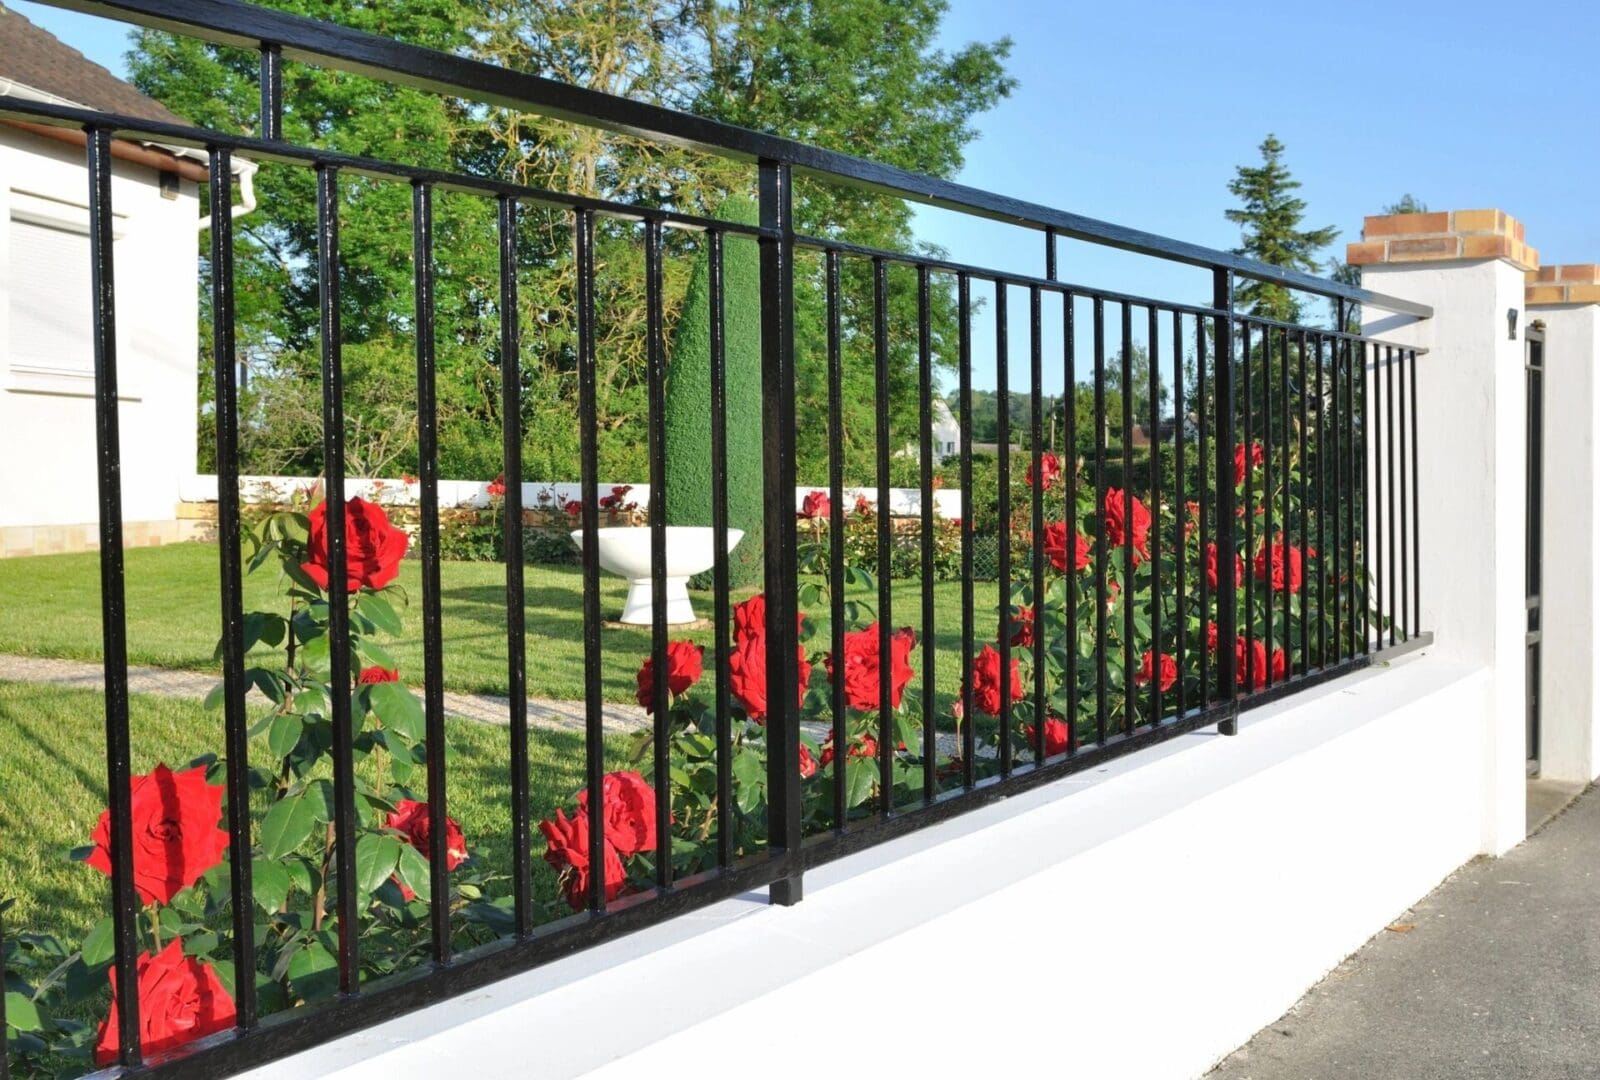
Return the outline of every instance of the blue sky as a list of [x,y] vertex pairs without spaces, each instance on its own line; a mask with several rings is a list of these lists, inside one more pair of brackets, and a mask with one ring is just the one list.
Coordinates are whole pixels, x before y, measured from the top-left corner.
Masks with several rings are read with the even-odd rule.
[[[968,150],[962,182],[1130,226],[1224,249],[1238,242],[1237,229],[1222,217],[1235,165],[1257,160],[1257,146],[1269,131],[1280,137],[1309,207],[1307,225],[1335,225],[1344,233],[1330,254],[1358,236],[1362,217],[1409,191],[1435,209],[1499,207],[1522,219],[1545,263],[1600,261],[1600,201],[1592,193],[1600,168],[1600,122],[1584,95],[1600,33],[1600,4],[1565,4],[1537,23],[1519,24],[1505,6],[1476,0],[1196,3],[1192,0],[1157,0],[1136,5],[999,0],[951,0],[945,44],[1009,35],[1015,42],[1009,69],[1021,83],[1011,98],[977,120],[982,136]],[[1210,288],[1201,272],[1074,243],[1062,246],[1064,279],[1178,301],[1205,300]],[[1036,235],[942,211],[923,211],[918,234],[964,261],[1020,272],[1042,271],[1042,243]],[[12,5],[110,68],[120,70],[124,33],[114,24],[17,0]]]

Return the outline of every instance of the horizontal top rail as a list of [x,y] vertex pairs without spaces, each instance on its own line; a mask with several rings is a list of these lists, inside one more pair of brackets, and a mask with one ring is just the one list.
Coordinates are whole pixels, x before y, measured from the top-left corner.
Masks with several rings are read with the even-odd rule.
[[776,161],[823,179],[841,181],[896,197],[1141,254],[1231,272],[1241,276],[1426,319],[1434,314],[1429,306],[1198,245],[1110,223],[729,124],[390,39],[325,22],[263,8],[240,0],[41,0],[51,6],[80,11],[236,47],[279,46],[284,56],[390,82],[621,132],[729,158]]

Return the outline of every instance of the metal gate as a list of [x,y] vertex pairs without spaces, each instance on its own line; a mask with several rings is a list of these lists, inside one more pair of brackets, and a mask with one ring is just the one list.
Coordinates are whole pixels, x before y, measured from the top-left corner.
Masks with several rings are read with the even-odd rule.
[[1531,327],[1526,334],[1525,366],[1526,370],[1526,448],[1527,452],[1526,519],[1526,721],[1527,755],[1530,775],[1538,771],[1540,739],[1542,611],[1541,607],[1544,453],[1544,340],[1542,329]]

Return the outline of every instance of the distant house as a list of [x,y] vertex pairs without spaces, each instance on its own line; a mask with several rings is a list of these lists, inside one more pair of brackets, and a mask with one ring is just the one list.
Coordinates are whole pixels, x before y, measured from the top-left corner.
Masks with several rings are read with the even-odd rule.
[[[932,403],[932,425],[931,438],[934,460],[936,464],[948,458],[958,456],[960,451],[961,429],[945,400],[936,394]],[[918,442],[912,441],[897,453],[900,457],[919,457]]]
[[[0,556],[89,549],[98,544],[87,168],[82,130],[14,120],[0,121]],[[123,503],[127,545],[157,544],[179,538],[179,483],[196,471],[199,236],[210,220],[201,216],[198,186],[207,178],[204,152],[120,139],[112,144],[113,261],[116,281]],[[0,6],[0,95],[104,111],[170,123],[187,122],[14,12]],[[253,163],[236,161],[236,172],[247,209]]]

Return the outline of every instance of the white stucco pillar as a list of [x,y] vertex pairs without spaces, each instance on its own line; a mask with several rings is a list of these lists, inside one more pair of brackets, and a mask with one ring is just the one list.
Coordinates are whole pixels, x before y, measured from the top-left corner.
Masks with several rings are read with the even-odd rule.
[[1529,275],[1526,294],[1529,319],[1542,322],[1545,336],[1545,477],[1541,657],[1544,692],[1541,700],[1540,775],[1547,779],[1586,783],[1600,775],[1600,659],[1596,629],[1600,609],[1600,464],[1596,436],[1600,414],[1600,264],[1543,267]]
[[[1362,266],[1365,285],[1374,290],[1433,306],[1434,318],[1421,322],[1366,309],[1363,331],[1386,340],[1428,348],[1417,360],[1417,396],[1422,628],[1436,633],[1435,651],[1491,670],[1494,690],[1487,718],[1464,717],[1461,737],[1482,739],[1483,790],[1482,850],[1497,855],[1523,840],[1526,831],[1525,644],[1525,501],[1526,483],[1523,313],[1526,270],[1537,268],[1537,253],[1525,245],[1521,224],[1498,210],[1474,210],[1366,218],[1362,242],[1349,245],[1349,262]],[[1515,337],[1508,331],[1508,311],[1517,314]]]

